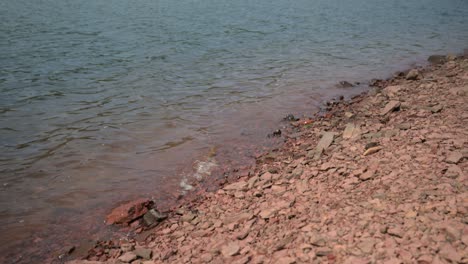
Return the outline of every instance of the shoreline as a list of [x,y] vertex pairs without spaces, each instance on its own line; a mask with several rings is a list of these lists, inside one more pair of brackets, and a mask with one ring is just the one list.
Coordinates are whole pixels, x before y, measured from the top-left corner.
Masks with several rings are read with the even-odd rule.
[[[346,138],[355,141],[363,141],[362,135],[368,134],[370,133],[363,133],[361,127],[357,128],[352,126],[343,126],[342,122],[344,117],[348,121],[357,119],[361,113],[356,109],[362,102],[376,97],[376,95],[382,95],[382,91],[377,91],[384,87],[406,81],[405,79],[406,75],[400,75],[386,81],[374,83],[378,87],[376,91],[371,91],[354,97],[349,101],[345,101],[337,100],[330,103],[325,112],[321,111],[310,121],[312,122],[305,125],[300,121],[290,126],[286,134],[287,139],[283,146],[277,150],[256,158],[256,164],[255,168],[248,168],[244,171],[242,171],[238,174],[245,176],[237,179],[229,185],[226,185],[216,192],[206,193],[202,190],[198,193],[193,192],[185,198],[182,208],[186,208],[182,211],[178,210],[170,213],[167,220],[163,221],[155,228],[143,233],[143,234],[162,233],[164,236],[171,237],[170,234],[182,228],[188,224],[188,226],[196,226],[191,230],[183,234],[178,238],[189,236],[191,231],[196,230],[202,221],[194,220],[201,218],[199,214],[193,212],[205,206],[211,207],[213,203],[218,204],[217,200],[219,199],[221,204],[224,202],[229,203],[222,197],[227,196],[233,197],[234,200],[241,199],[241,200],[246,199],[246,193],[252,192],[250,194],[254,197],[261,198],[263,194],[253,192],[252,188],[256,186],[258,181],[262,182],[262,178],[267,178],[268,184],[261,187],[261,193],[263,190],[270,191],[275,190],[283,193],[283,197],[285,192],[290,192],[286,186],[286,190],[284,190],[284,185],[289,185],[285,183],[292,180],[290,178],[284,179],[282,178],[283,174],[296,175],[291,178],[299,178],[303,181],[302,176],[306,174],[304,171],[304,167],[310,167],[313,163],[316,169],[310,177],[310,180],[314,179],[324,171],[328,174],[331,170],[334,173],[338,172],[341,168],[337,170],[336,165],[330,164],[326,165],[330,168],[320,169],[328,162],[323,162],[321,161],[330,158],[329,147],[337,144],[337,139],[343,140],[344,134],[342,132],[347,133]],[[116,253],[121,245],[113,243],[105,245],[103,244],[95,246],[96,251],[94,252],[99,254],[99,248],[101,248],[103,253],[106,248],[109,252],[114,249],[114,256],[102,254],[96,259],[96,257],[88,255],[87,258],[95,260],[109,258],[117,259],[122,252]],[[326,132],[322,139],[326,137],[331,138],[331,143],[324,142],[328,145],[318,152],[324,151],[326,154],[318,154],[317,149],[313,147],[316,144],[320,144],[320,134],[315,131],[311,133],[310,129],[316,130],[321,128],[326,131],[340,128],[339,131],[335,131],[333,135]],[[252,212],[253,217],[250,215],[241,221],[243,225],[249,223],[249,225],[253,225],[263,221],[268,224],[270,216],[266,218],[262,216],[262,211]],[[163,258],[168,257],[163,261],[174,261],[179,253],[169,252],[153,252],[154,258]],[[379,146],[368,147],[375,150],[372,151],[381,152],[381,145],[389,141],[385,133],[376,137],[380,140],[385,138],[385,142],[378,142]],[[420,73],[429,73],[432,71],[436,71],[438,67],[443,67],[447,64],[443,64],[443,66],[437,66],[430,65],[424,68],[420,69]],[[305,155],[303,150],[299,151],[293,146],[299,141],[301,146],[307,141],[310,148],[312,149],[306,150]],[[289,201],[287,206],[284,199],[278,203],[283,203],[288,210],[297,204],[295,194],[293,196]],[[209,230],[213,230],[226,228],[225,224],[221,223],[221,226],[217,227],[218,223],[212,223],[205,229]],[[228,224],[228,231],[232,236],[234,230],[238,230],[240,226]],[[368,109],[370,115],[362,118],[371,120],[375,117],[372,112],[375,112],[375,109]],[[367,170],[360,173],[360,175],[353,175],[362,181],[361,176],[366,174],[370,171],[377,171],[377,169]],[[246,255],[240,251],[233,254],[233,259],[229,256],[228,260],[240,259],[235,256]],[[409,106],[401,105],[395,106],[388,111],[390,111],[400,107],[404,112]],[[353,116],[345,117],[343,115],[343,109],[350,110]],[[398,95],[402,91],[393,91],[394,94],[383,94],[388,98]],[[224,257],[221,246],[218,253],[214,252],[212,255]],[[279,166],[269,166],[272,164],[280,162],[276,160],[282,160],[283,165]],[[151,247],[151,242],[146,244],[150,248],[154,247],[158,248],[155,242]],[[384,127],[388,120],[378,120]],[[283,156],[285,151],[293,155],[287,157]],[[305,188],[307,187],[300,184],[295,189]],[[456,58],[457,63],[464,60],[460,58]],[[249,261],[255,260],[255,257],[248,257]],[[280,209],[272,213],[276,216],[277,212],[284,209]],[[409,81],[412,82],[423,82],[424,80]],[[201,234],[203,238],[209,236],[206,234]],[[284,164],[287,164],[288,169],[285,170]],[[359,139],[355,139],[356,134],[358,134]],[[396,135],[390,135],[390,138],[394,137]],[[187,219],[193,216],[193,218],[187,221]],[[245,240],[237,238],[241,242]],[[326,258],[330,254],[324,254]],[[353,114],[353,112],[358,112],[359,114]],[[400,129],[400,131],[408,131],[407,130]],[[389,113],[384,114],[385,118]],[[191,221],[197,222],[194,225]],[[316,172],[317,170],[317,175],[312,175]],[[312,184],[308,187],[314,187]],[[265,216],[269,212],[263,214]],[[447,77],[452,78],[457,76]],[[302,172],[299,168],[298,167],[302,168]],[[270,196],[270,193],[265,194]],[[466,68],[464,72],[466,75]],[[349,183],[348,184],[353,185],[353,183]],[[103,258],[100,256],[107,256]],[[254,181],[251,179],[257,179]],[[395,131],[389,133],[394,133]],[[280,184],[275,183],[280,182]],[[372,143],[376,142],[368,142]],[[227,208],[231,209],[235,208]]]

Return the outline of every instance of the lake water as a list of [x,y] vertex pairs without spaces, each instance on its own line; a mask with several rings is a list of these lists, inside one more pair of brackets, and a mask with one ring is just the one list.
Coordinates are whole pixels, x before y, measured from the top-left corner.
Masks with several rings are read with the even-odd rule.
[[25,258],[47,254],[53,257],[64,244],[74,244],[79,235],[94,238],[103,230],[102,218],[118,202],[141,196],[150,196],[162,204],[173,200],[181,190],[179,182],[193,178],[192,167],[215,147],[225,161],[233,162],[249,158],[253,149],[271,146],[274,142],[265,136],[281,125],[281,118],[287,114],[311,114],[325,99],[341,94],[350,95],[362,91],[365,87],[348,90],[334,88],[335,83],[342,80],[363,81],[378,77],[388,77],[392,72],[424,61],[427,56],[436,53],[459,52],[468,46],[468,0],[373,0],[296,0],[236,0],[151,0],[60,0],[0,1],[0,234],[0,252]]

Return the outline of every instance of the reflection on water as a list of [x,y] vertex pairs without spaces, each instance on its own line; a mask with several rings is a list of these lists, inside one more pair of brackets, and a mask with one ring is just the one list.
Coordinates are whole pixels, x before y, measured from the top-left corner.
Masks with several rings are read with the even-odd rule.
[[99,235],[102,228],[99,218],[116,202],[142,195],[151,196],[163,204],[174,200],[180,190],[180,183],[193,167],[194,162],[207,154],[213,146],[218,146],[220,155],[232,161],[245,156],[245,149],[272,145],[265,135],[277,128],[282,117],[289,113],[311,113],[324,98],[341,93],[353,94],[360,90],[347,91],[331,88],[339,80],[353,81],[385,76],[395,70],[423,60],[430,54],[462,50],[467,42],[468,2],[463,0],[429,1],[376,1],[354,0],[345,2],[332,0],[299,1],[226,1],[203,0],[159,1],[49,0],[33,1],[19,0],[0,3],[0,158],[0,233],[0,252],[24,243],[47,246],[50,253],[59,248],[51,242],[82,234]]

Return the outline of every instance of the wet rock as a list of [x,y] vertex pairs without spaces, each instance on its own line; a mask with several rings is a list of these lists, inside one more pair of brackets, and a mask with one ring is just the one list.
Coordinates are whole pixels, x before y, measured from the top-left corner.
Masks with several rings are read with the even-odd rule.
[[281,137],[282,133],[283,132],[279,129],[276,130],[272,133],[267,135],[268,138],[275,137]]
[[145,223],[145,224],[149,226],[162,221],[166,219],[168,216],[169,215],[160,212],[155,209],[150,209],[145,215],[144,213],[143,219]]
[[288,121],[297,121],[300,119],[298,118],[297,118],[293,115],[292,114],[288,114],[287,116],[283,118],[283,120]]
[[420,73],[417,69],[413,69],[411,70],[410,70],[406,76],[406,79],[409,80],[418,80],[420,77]]
[[146,260],[150,260],[152,255],[152,250],[150,249],[139,247],[135,249],[134,253],[139,257]]
[[132,261],[137,259],[137,255],[135,253],[131,252],[127,252],[125,253],[117,259],[120,261],[124,263],[128,263],[132,262]]
[[107,225],[117,224],[128,224],[138,218],[144,215],[153,204],[152,200],[141,198],[143,199],[138,199],[124,204],[114,209],[111,213],[107,215],[106,220]]
[[351,83],[347,81],[340,81],[337,85],[338,88],[350,88],[355,86]]
[[224,257],[231,257],[236,255],[239,254],[240,250],[240,248],[239,244],[235,242],[232,242],[226,245],[221,248],[221,252]]
[[461,160],[463,158],[463,154],[459,152],[451,152],[447,157],[445,161],[448,163],[453,164],[458,164]]
[[432,64],[436,65],[445,63],[447,61],[446,56],[442,55],[432,55],[428,57],[427,61],[431,63]]
[[399,110],[401,103],[398,101],[390,101],[384,108],[381,112],[380,114],[383,116],[391,112]]

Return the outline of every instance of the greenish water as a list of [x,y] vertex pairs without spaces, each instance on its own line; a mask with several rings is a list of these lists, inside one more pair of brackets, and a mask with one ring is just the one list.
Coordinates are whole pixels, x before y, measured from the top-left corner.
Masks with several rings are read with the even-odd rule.
[[[78,229],[85,234],[95,233],[97,219],[116,202],[138,195],[147,195],[163,201],[174,199],[181,180],[191,175],[185,169],[213,146],[219,146],[227,157],[234,157],[240,146],[269,145],[265,135],[278,127],[281,117],[289,113],[310,113],[325,99],[342,93],[351,94],[362,90],[343,91],[332,87],[337,82],[343,80],[358,81],[387,76],[392,72],[424,61],[427,56],[436,53],[459,52],[468,45],[468,1],[462,0],[417,0],[372,1],[304,0],[252,1],[198,0],[160,1],[46,0],[30,1],[0,1],[0,214],[1,250],[5,251],[31,241],[31,237],[38,236],[40,241],[61,240]],[[48,253],[60,246],[51,246]]]

